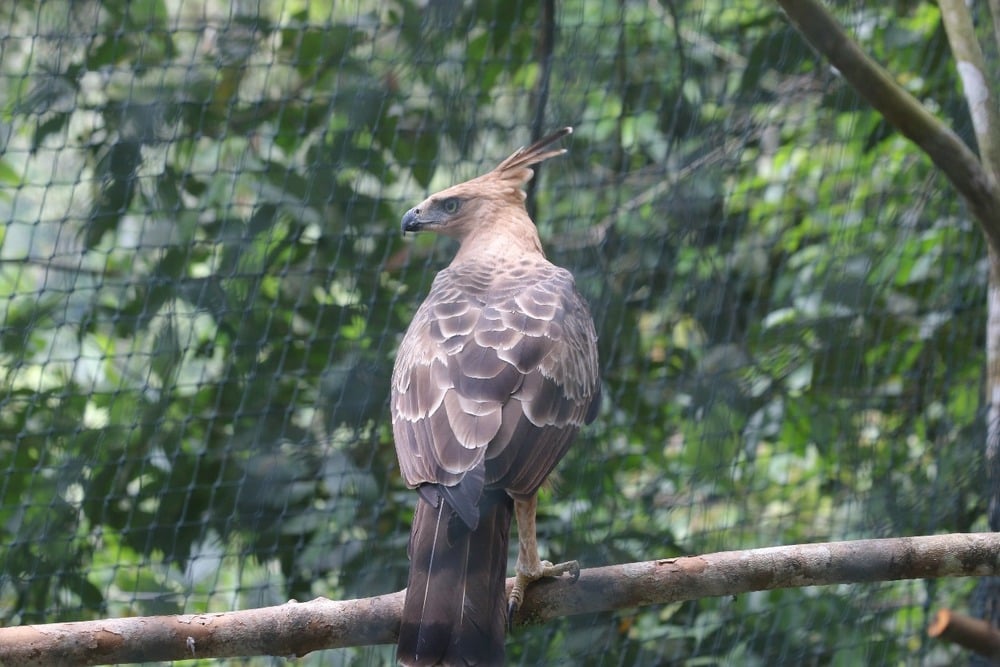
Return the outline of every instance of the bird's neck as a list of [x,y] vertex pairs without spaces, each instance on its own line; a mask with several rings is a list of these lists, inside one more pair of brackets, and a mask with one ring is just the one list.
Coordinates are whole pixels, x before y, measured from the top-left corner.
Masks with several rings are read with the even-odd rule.
[[452,264],[463,263],[469,261],[496,264],[519,261],[528,256],[534,255],[544,260],[544,253],[536,228],[526,215],[524,221],[515,221],[519,224],[485,225],[477,229],[461,240],[459,249]]

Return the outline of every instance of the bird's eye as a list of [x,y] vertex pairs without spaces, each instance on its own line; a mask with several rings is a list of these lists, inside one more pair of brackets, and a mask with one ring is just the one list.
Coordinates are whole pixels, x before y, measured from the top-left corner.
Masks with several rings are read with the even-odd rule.
[[456,212],[459,208],[461,203],[459,199],[454,197],[446,198],[442,203],[442,207],[445,213],[452,214]]

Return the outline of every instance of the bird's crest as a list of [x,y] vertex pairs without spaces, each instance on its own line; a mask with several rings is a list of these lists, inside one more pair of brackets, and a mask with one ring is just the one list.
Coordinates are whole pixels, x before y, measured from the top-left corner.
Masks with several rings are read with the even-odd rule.
[[573,128],[566,126],[540,139],[529,146],[520,148],[503,161],[494,169],[480,178],[485,180],[500,181],[503,185],[511,188],[518,192],[522,201],[526,196],[521,187],[533,177],[534,173],[530,167],[552,157],[561,155],[566,152],[566,148],[551,149],[545,150],[549,145],[573,132]]

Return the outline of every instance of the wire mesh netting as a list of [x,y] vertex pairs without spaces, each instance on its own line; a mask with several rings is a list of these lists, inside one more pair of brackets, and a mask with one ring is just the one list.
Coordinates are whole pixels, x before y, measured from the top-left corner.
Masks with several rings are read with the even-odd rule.
[[[0,233],[0,621],[3,625],[250,608],[319,596],[342,600],[399,590],[406,584],[408,530],[416,495],[404,487],[395,461],[387,402],[395,346],[435,274],[455,252],[449,241],[399,235],[399,216],[430,192],[486,171],[517,147],[555,126],[575,126],[568,153],[543,167],[529,198],[550,260],[572,270],[597,320],[605,398],[597,422],[582,432],[538,510],[543,558],[577,558],[584,567],[779,544],[984,529],[986,505],[982,409],[987,271],[981,235],[945,179],[918,150],[893,131],[805,44],[771,2],[562,0],[472,3],[450,0],[216,2],[48,0],[5,5],[0,14],[0,212],[7,223]],[[510,664],[951,664],[957,655],[923,636],[932,607],[967,607],[972,580],[947,580],[775,591],[582,616],[517,631],[507,645]],[[936,5],[920,2],[842,3],[833,8],[849,30],[919,98],[974,144]],[[389,664],[392,646],[315,653],[307,664]]]

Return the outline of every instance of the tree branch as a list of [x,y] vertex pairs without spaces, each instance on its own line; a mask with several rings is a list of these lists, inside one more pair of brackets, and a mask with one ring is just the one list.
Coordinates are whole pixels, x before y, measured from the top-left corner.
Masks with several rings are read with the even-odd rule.
[[[577,582],[561,579],[544,580],[530,587],[517,624],[541,623],[563,616],[710,597],[731,596],[753,591],[821,585],[1000,574],[1000,533],[984,533],[864,540],[766,548],[639,562],[583,570]],[[305,603],[290,602],[280,606],[224,613],[131,618],[0,628],[0,664],[23,666],[61,664],[87,665],[255,655],[300,656],[319,649],[394,643],[404,594],[399,592],[365,599],[336,601],[321,598]]]
[[943,172],[966,201],[984,232],[992,251],[1000,256],[1000,187],[976,156],[955,133],[926,109],[881,67],[864,53],[857,44],[848,37],[836,20],[818,0],[777,0],[799,32],[836,67],[846,81],[898,130],[921,148]]
[[989,622],[945,609],[940,609],[927,629],[928,636],[945,640],[970,650],[985,658],[995,661],[1000,661],[1000,631],[993,627]]
[[994,91],[989,82],[989,77],[982,50],[978,41],[972,19],[964,0],[940,0],[939,5],[949,44],[956,61],[956,66],[963,84],[963,89],[972,120],[983,166],[995,180],[1000,167],[1000,114],[997,109]]

